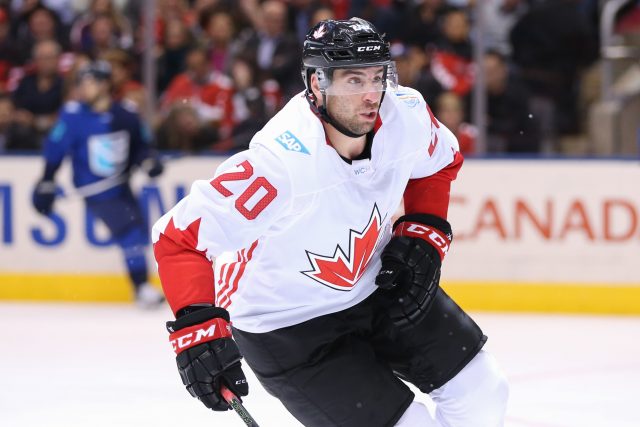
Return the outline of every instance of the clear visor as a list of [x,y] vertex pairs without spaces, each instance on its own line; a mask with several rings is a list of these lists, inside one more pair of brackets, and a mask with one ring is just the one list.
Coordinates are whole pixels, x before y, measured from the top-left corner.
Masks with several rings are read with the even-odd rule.
[[396,90],[398,78],[395,64],[392,60],[389,64],[347,68],[334,68],[330,69],[322,68],[316,69],[315,73],[318,79],[321,92],[327,95],[351,95]]

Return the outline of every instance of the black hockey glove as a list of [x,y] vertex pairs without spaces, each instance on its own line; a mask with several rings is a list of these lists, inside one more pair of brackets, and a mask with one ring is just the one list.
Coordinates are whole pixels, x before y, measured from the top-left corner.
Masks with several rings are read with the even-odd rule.
[[177,365],[183,383],[191,395],[198,398],[205,406],[216,411],[225,411],[231,408],[222,396],[220,390],[223,383],[239,397],[248,395],[248,385],[244,374],[241,368],[241,355],[235,342],[231,337],[231,326],[229,322],[229,314],[225,309],[217,307],[198,307],[195,311],[179,316],[177,320],[167,322],[167,329],[170,333],[170,341],[176,354]]
[[56,194],[56,186],[54,182],[50,180],[42,180],[37,183],[32,196],[32,202],[34,207],[40,214],[49,215],[52,211],[53,206]]
[[162,162],[157,158],[153,157],[154,158],[147,158],[142,162],[141,167],[147,174],[150,178],[154,178],[160,176],[164,171],[164,166]]
[[383,301],[393,322],[401,327],[420,322],[428,312],[439,284],[441,264],[452,240],[451,227],[447,221],[434,215],[420,214],[411,214],[399,218],[394,225],[394,235],[383,250],[381,256],[382,266],[376,278],[376,285],[385,290],[380,296]]

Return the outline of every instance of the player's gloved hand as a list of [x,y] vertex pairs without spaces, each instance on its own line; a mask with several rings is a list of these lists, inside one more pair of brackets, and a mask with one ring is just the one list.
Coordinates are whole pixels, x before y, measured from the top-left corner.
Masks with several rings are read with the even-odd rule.
[[150,178],[154,178],[160,175],[164,172],[164,166],[161,161],[157,158],[147,158],[142,162],[141,167],[147,174]]
[[447,221],[434,215],[420,214],[411,214],[399,218],[394,225],[394,235],[383,250],[381,256],[382,266],[376,278],[376,285],[387,291],[382,295],[390,317],[395,324],[402,327],[414,323],[418,323],[428,312],[439,284],[441,264],[452,240],[451,227]]
[[56,194],[56,186],[54,181],[48,180],[42,180],[37,183],[32,196],[32,202],[35,209],[40,213],[44,215],[49,215],[52,211],[53,206]]
[[241,368],[241,355],[235,342],[231,337],[231,329],[228,312],[224,309],[219,307],[188,307],[185,314],[178,316],[177,320],[167,322],[167,329],[170,333],[170,341],[177,355],[176,359],[179,372],[183,383],[191,395],[198,398],[205,406],[216,411],[225,411],[231,408],[220,394],[220,388],[223,383],[239,397],[248,395],[248,385],[244,374]]

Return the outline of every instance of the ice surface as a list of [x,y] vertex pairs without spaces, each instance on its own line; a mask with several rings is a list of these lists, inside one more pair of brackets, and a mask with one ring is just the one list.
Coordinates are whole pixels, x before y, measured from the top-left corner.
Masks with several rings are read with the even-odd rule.
[[[189,396],[180,382],[163,323],[171,317],[168,308],[149,312],[140,311],[132,305],[0,303],[1,342],[0,365],[0,427],[140,427],[219,426],[240,427],[244,425],[233,412],[214,413]],[[494,353],[510,379],[511,393],[506,427],[640,427],[637,398],[640,394],[640,317],[627,317],[496,314],[477,313],[474,317],[490,338],[486,348]],[[251,391],[244,404],[262,427],[287,427],[300,426],[277,401],[263,390],[251,372],[247,372]],[[421,395],[419,399],[430,404],[428,396]]]

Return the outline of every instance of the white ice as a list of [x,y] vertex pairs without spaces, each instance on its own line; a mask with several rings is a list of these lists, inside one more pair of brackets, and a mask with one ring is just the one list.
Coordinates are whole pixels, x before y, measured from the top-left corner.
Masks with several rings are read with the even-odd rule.
[[[0,303],[0,427],[171,427],[208,426],[243,427],[243,423],[234,412],[214,413],[189,396],[180,382],[163,323],[171,317],[168,308],[150,312],[141,311],[130,305],[100,305]],[[640,427],[638,400],[640,393],[640,317],[575,316],[474,313],[474,317],[490,338],[486,347],[494,353],[510,379],[511,392],[506,427]],[[301,426],[285,410],[280,403],[265,392],[252,374],[248,371],[251,393],[244,401],[247,408],[262,427],[286,427]],[[419,399],[430,404],[428,396],[420,395]]]

